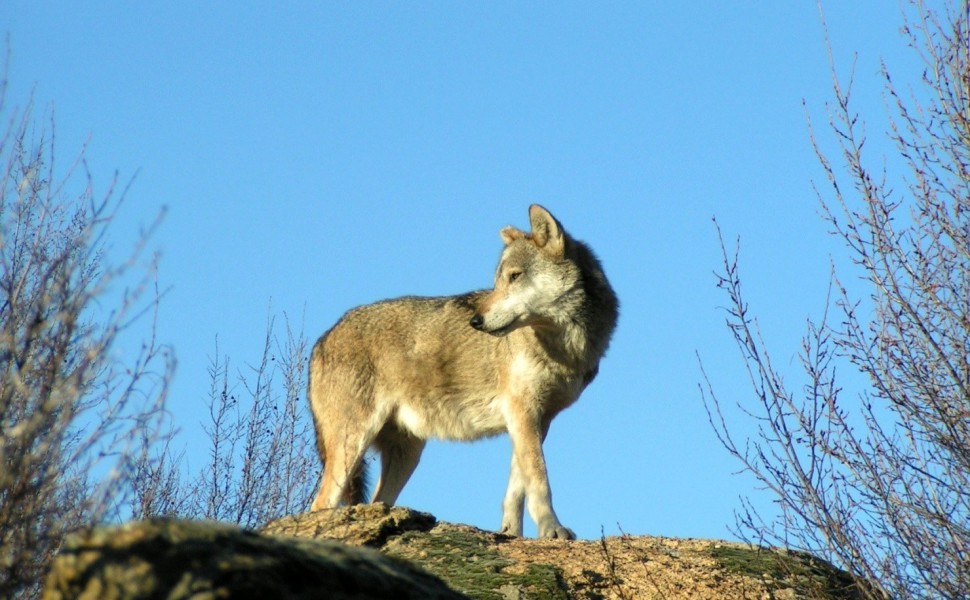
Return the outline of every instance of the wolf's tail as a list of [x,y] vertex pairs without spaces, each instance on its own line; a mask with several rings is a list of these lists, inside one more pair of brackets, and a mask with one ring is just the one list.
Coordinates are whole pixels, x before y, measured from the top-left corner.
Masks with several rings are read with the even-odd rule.
[[367,484],[368,457],[365,454],[358,463],[349,479],[348,486],[345,492],[345,497],[349,504],[361,504],[366,502],[370,494]]
[[[368,468],[369,458],[365,455],[358,463],[348,478],[347,485],[343,493],[343,500],[349,505],[366,503],[371,491],[368,485]],[[326,458],[321,451],[322,467],[320,474],[321,479],[326,468]]]

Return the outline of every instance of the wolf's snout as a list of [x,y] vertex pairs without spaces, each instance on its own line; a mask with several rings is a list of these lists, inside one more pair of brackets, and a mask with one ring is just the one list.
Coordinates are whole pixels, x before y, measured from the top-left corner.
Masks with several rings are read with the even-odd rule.
[[484,317],[480,314],[477,313],[470,319],[469,323],[473,328],[480,331],[483,329],[484,321]]

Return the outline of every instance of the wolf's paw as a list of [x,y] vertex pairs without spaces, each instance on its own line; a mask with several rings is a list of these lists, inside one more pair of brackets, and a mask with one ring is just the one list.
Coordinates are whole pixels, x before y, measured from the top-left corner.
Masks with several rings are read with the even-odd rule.
[[546,539],[576,540],[576,535],[572,530],[561,525],[556,525],[551,527],[545,528],[539,532],[539,538]]
[[518,537],[522,537],[522,526],[520,522],[517,526],[513,524],[503,524],[499,532],[500,534],[509,536]]

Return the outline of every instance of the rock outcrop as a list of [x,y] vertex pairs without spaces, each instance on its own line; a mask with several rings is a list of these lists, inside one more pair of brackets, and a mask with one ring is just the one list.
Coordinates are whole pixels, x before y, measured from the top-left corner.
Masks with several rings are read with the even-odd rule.
[[456,600],[466,597],[452,590],[437,578],[410,564],[367,548],[356,547],[332,540],[306,540],[269,536],[214,522],[170,520],[161,519],[86,530],[73,534],[55,559],[45,585],[43,600],[130,600],[155,598],[204,600],[220,598],[264,598],[272,600],[348,599],[384,599],[391,598]]
[[467,526],[439,522],[431,515],[404,508],[375,504],[290,516],[274,521],[257,533],[217,523],[159,520],[82,531],[72,537],[55,561],[45,589],[45,599],[92,598],[131,600],[144,598],[203,599],[220,597],[311,598],[469,598],[512,600],[532,598],[591,599],[852,599],[857,597],[850,579],[842,572],[812,556],[727,542],[624,535],[584,541],[536,540],[508,537]]
[[385,554],[413,562],[450,584],[453,588],[473,598],[504,600],[535,598],[590,599],[636,599],[641,598],[688,599],[788,599],[837,600],[857,598],[851,579],[843,572],[810,555],[722,541],[623,535],[592,540],[539,540],[509,537],[468,526],[435,521],[434,516],[406,508],[372,504],[284,517],[265,526],[263,532],[302,537],[334,539],[379,549]]

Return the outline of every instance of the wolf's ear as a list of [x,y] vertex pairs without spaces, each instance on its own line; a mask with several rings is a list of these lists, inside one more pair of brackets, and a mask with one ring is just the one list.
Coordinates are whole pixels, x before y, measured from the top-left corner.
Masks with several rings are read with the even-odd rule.
[[565,238],[563,230],[558,221],[544,208],[537,204],[532,204],[529,210],[530,220],[532,228],[532,238],[537,247],[555,257],[562,257],[565,251]]
[[507,245],[518,239],[526,238],[526,233],[512,226],[504,227],[500,232],[500,235],[506,245]]

